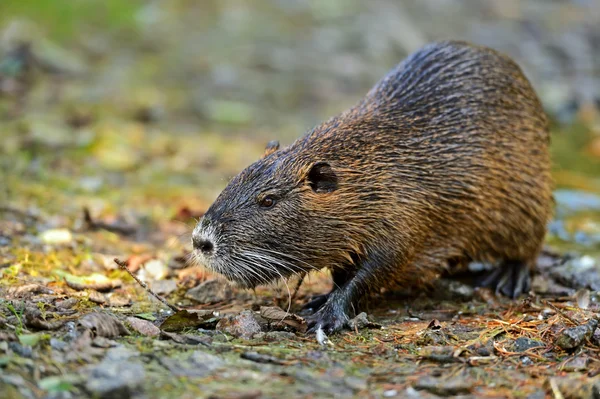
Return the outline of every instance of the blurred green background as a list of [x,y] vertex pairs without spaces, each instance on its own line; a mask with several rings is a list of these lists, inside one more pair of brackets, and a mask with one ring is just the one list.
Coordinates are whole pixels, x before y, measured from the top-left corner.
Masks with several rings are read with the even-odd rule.
[[0,202],[16,204],[50,214],[78,214],[82,206],[91,206],[95,212],[126,212],[159,218],[170,218],[183,206],[205,209],[233,175],[257,158],[266,142],[276,138],[286,145],[317,123],[351,106],[395,64],[430,40],[463,39],[497,48],[516,59],[533,83],[553,121],[553,152],[559,212],[550,237],[599,248],[600,172],[600,2],[592,0],[496,0],[484,1],[451,0],[371,1],[347,0],[179,0],[175,1],[111,0],[3,0],[0,4]]

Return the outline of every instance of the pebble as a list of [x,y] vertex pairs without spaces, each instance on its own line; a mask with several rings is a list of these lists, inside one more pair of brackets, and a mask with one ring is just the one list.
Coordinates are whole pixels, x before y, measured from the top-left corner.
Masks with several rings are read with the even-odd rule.
[[575,327],[565,329],[561,333],[556,340],[556,345],[566,350],[577,348],[579,346],[587,339],[591,338],[598,325],[598,320],[592,319],[586,324]]
[[251,339],[256,334],[260,333],[262,330],[255,313],[249,310],[245,310],[236,315],[228,315],[222,318],[218,323],[216,327],[217,332],[218,330],[243,339]]
[[527,338],[523,337],[519,337],[513,342],[512,349],[515,352],[523,352],[528,350],[532,348],[540,347],[544,347],[545,345],[541,342],[537,340]]
[[126,320],[132,329],[143,335],[147,336],[152,337],[158,336],[160,333],[160,329],[149,321],[141,319],[134,317],[128,317]]

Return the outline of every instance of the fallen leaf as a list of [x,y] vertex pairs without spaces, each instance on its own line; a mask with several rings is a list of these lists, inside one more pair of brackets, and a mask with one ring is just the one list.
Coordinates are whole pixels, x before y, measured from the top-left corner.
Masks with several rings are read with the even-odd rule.
[[212,311],[206,310],[193,311],[187,310],[181,310],[168,317],[161,325],[160,328],[164,331],[172,332],[176,331],[180,331],[185,328],[201,328],[214,329],[216,325],[219,321],[220,317]]
[[305,332],[307,329],[307,324],[305,320],[301,317],[292,313],[287,312],[282,309],[278,307],[264,307],[264,306],[260,308],[260,313],[261,317],[268,321],[275,328],[279,327],[288,326],[295,330],[299,332]]
[[108,338],[112,338],[124,335],[129,335],[129,331],[127,329],[120,321],[110,314],[98,312],[92,312],[82,317],[79,321],[79,325],[91,331],[94,335]]
[[56,273],[63,278],[69,287],[79,291],[90,289],[101,292],[105,292],[121,286],[122,284],[121,280],[112,280],[101,274],[96,273],[86,276],[75,276],[68,273],[60,271]]

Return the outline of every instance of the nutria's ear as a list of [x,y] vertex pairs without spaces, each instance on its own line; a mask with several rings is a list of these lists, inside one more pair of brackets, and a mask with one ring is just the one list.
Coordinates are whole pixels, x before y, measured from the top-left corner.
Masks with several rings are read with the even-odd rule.
[[317,162],[312,165],[308,173],[307,178],[308,183],[314,192],[321,193],[326,193],[335,191],[338,187],[338,177],[328,162]]
[[280,145],[278,141],[277,140],[273,140],[269,142],[268,142],[265,148],[262,158],[264,158],[276,151],[280,148]]

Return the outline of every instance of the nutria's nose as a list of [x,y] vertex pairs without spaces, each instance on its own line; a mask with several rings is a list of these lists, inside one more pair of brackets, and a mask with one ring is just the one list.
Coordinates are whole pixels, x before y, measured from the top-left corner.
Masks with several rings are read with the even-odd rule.
[[194,248],[199,250],[205,255],[209,254],[213,251],[214,247],[213,243],[210,240],[195,234],[192,237],[192,243]]

